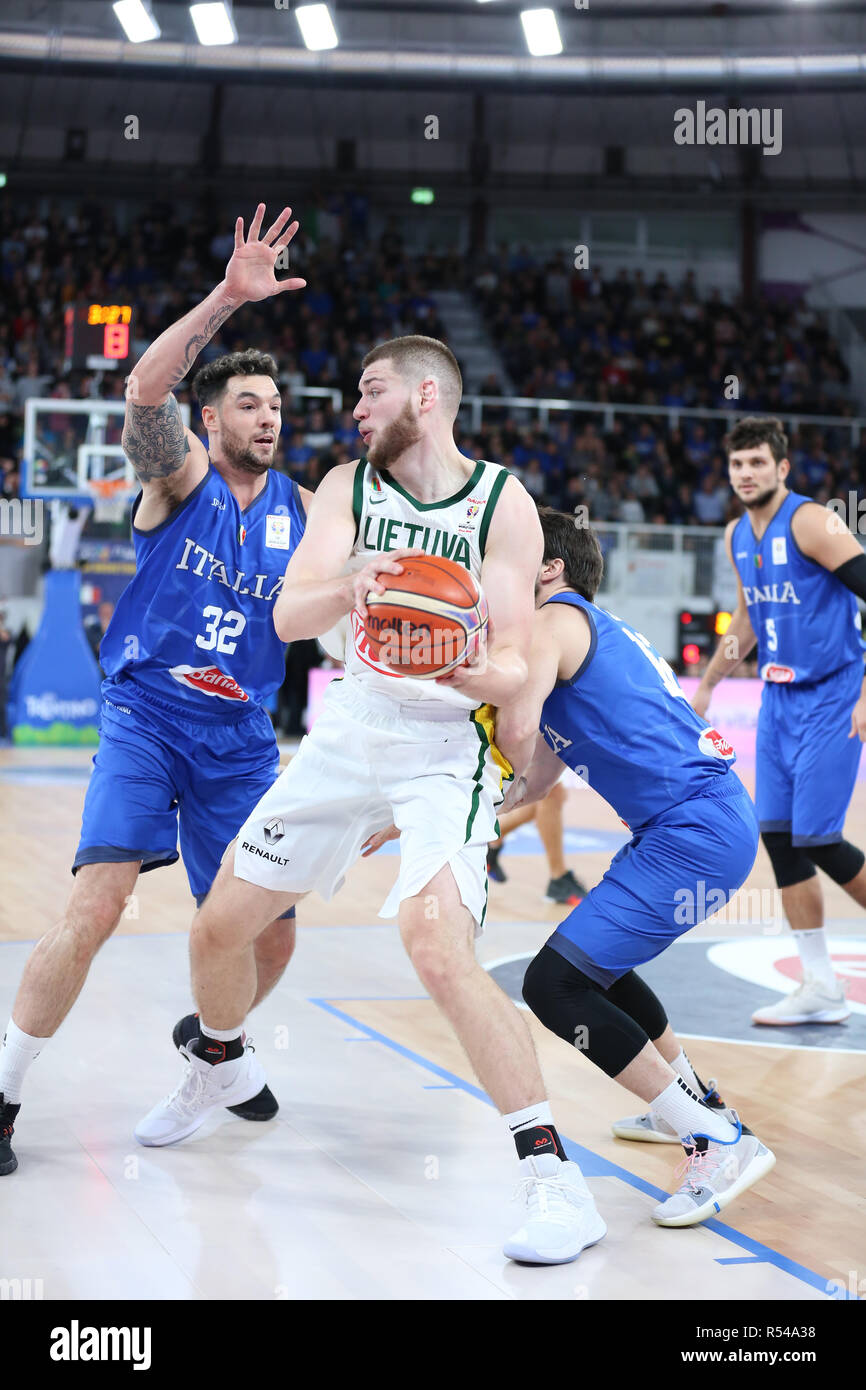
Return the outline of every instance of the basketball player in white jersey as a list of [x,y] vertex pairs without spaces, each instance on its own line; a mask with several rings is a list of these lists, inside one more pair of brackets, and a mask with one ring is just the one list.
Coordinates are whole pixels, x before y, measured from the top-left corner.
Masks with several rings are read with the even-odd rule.
[[[433,339],[412,335],[383,344],[365,357],[356,417],[367,457],[329,472],[315,494],[303,539],[289,565],[273,617],[280,637],[288,641],[319,636],[350,614],[345,677],[329,685],[322,713],[291,764],[242,827],[191,930],[192,978],[204,1035],[229,1044],[239,1037],[255,991],[254,943],[264,926],[312,890],[330,899],[369,837],[394,822],[401,832],[400,876],[382,912],[398,918],[402,939],[420,979],[455,1030],[484,1088],[505,1118],[522,1165],[525,1222],[504,1246],[508,1257],[539,1263],[565,1263],[602,1238],[606,1230],[578,1166],[567,1160],[550,1111],[529,1031],[518,1010],[475,960],[474,939],[486,915],[486,846],[496,835],[496,809],[513,769],[492,743],[493,706],[508,702],[525,682],[542,537],[534,501],[500,465],[464,458],[452,438],[463,385],[450,349]],[[378,577],[401,572],[399,559],[414,550],[449,556],[479,579],[489,600],[491,636],[486,659],[434,681],[401,677],[371,656],[363,627],[369,591],[384,591]],[[220,1104],[221,1066],[189,1054],[186,1080],[140,1122],[135,1135],[143,1145],[165,1145],[186,1137]]]

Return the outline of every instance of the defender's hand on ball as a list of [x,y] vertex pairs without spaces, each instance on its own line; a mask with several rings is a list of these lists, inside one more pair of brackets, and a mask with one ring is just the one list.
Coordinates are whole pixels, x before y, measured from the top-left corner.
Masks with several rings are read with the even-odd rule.
[[487,650],[490,635],[489,626],[487,630],[483,629],[476,632],[470,640],[470,646],[465,661],[451,672],[436,678],[435,684],[449,686],[471,694],[478,690],[478,683],[484,676],[488,669]]
[[418,549],[399,549],[385,554],[378,554],[353,577],[353,605],[360,615],[362,619],[366,621],[368,614],[366,599],[371,592],[380,595],[386,592],[385,586],[379,582],[378,575],[383,574],[403,574],[403,568],[399,561],[425,553]]

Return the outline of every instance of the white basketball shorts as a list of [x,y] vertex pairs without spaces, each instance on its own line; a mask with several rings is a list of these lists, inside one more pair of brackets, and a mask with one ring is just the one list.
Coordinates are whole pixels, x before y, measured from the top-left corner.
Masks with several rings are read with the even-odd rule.
[[513,770],[493,744],[493,711],[490,705],[467,711],[435,700],[404,702],[365,689],[359,680],[349,676],[330,682],[324,697],[322,712],[291,763],[260,801],[237,835],[233,871],[238,878],[278,892],[317,892],[327,901],[338,891],[367,837],[393,823],[400,829],[400,875],[379,916],[394,917],[402,900],[417,895],[446,864],[450,866],[462,901],[482,930],[487,900],[486,846],[498,835],[497,810]]

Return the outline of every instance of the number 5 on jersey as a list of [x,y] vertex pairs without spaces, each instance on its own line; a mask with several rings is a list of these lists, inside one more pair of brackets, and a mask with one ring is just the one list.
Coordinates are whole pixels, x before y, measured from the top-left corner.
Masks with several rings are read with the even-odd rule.
[[225,611],[213,604],[204,608],[202,617],[209,620],[206,625],[205,633],[196,636],[196,645],[203,650],[216,650],[227,655],[233,654],[237,646],[237,639],[246,626],[246,617],[236,610]]

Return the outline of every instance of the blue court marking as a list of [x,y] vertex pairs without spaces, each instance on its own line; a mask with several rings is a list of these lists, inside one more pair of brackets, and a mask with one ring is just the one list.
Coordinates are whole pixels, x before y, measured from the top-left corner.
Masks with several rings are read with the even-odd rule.
[[[458,1088],[493,1108],[493,1103],[483,1090],[356,1019],[324,998],[311,997],[309,1001],[341,1020],[366,1033],[374,1040],[447,1082],[449,1088]],[[715,1219],[701,1223],[751,1254],[751,1263],[769,1263],[830,1297],[827,1291],[829,1279]],[[568,1157],[579,1164],[585,1176],[613,1176],[657,1200],[665,1200],[670,1194],[591,1150],[561,1135]],[[844,1298],[856,1301],[855,1296],[846,1291]],[[841,1301],[838,1289],[834,1300]],[[354,1002],[343,998],[340,1002]]]
[[722,1265],[739,1265],[765,1263],[767,1261],[761,1256],[744,1256],[738,1257],[716,1258],[715,1263]]

